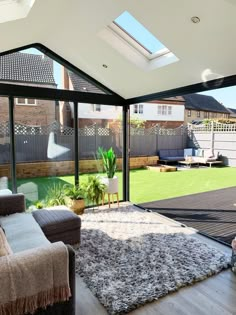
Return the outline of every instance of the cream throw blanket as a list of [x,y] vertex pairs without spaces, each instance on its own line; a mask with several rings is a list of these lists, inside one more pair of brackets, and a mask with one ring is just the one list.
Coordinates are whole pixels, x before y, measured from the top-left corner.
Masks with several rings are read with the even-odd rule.
[[0,315],[21,315],[27,313],[33,314],[39,307],[45,308],[53,303],[68,300],[71,295],[69,285],[69,261],[67,248],[62,242],[58,242],[41,247],[24,251],[11,255],[0,257]]

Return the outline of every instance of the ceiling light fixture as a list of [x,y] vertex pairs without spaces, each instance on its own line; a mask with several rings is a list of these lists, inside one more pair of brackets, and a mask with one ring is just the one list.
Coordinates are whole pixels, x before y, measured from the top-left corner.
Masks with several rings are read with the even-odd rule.
[[193,16],[191,19],[192,22],[196,24],[200,22],[200,18],[196,16]]
[[104,64],[102,65],[104,68],[108,68],[108,65]]

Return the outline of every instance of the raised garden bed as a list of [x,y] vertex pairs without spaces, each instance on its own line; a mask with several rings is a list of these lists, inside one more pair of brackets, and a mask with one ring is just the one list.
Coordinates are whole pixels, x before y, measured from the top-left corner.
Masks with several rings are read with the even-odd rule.
[[166,165],[158,164],[160,165],[152,166],[146,166],[146,169],[153,170],[159,172],[170,172],[177,171],[177,167],[175,166]]

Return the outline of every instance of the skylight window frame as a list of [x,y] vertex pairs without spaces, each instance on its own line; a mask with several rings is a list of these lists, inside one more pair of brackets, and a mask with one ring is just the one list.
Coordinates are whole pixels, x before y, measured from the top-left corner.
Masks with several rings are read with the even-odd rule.
[[157,51],[153,53],[149,50],[136,39],[128,32],[122,27],[114,21],[109,25],[109,28],[113,31],[127,43],[137,50],[140,53],[144,56],[149,60],[152,60],[161,57],[170,53],[172,52],[167,48],[164,48]]

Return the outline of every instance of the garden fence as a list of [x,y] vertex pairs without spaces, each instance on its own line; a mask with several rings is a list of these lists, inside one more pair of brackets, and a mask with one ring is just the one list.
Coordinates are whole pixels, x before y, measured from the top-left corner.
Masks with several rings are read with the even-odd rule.
[[[50,161],[48,150],[50,146],[54,152],[53,161],[74,160],[74,129],[60,124],[57,121],[47,126],[28,126],[21,124],[15,124],[16,161],[21,162]],[[149,129],[141,128],[130,128],[130,156],[154,156],[158,154],[158,150],[162,149],[171,148],[177,149],[186,147],[187,135],[186,128],[182,127],[174,129],[164,129],[157,125]],[[95,124],[90,126],[79,129],[79,159],[95,159],[98,147],[102,147],[106,149],[112,147],[118,156],[122,156],[122,130],[118,128],[117,129],[107,128]],[[10,150],[9,139],[9,123],[2,123],[0,126],[0,164],[9,163],[9,154]],[[50,134],[53,134],[54,142],[49,144]],[[63,152],[63,154],[57,154],[57,152]]]
[[194,125],[188,124],[188,147],[199,148],[205,150],[210,150],[216,155],[218,154],[223,161],[225,165],[232,166],[236,166],[236,124],[224,124],[213,121],[207,124],[198,125]]

